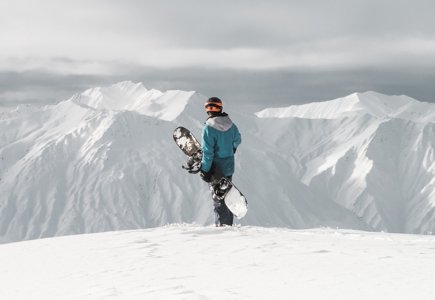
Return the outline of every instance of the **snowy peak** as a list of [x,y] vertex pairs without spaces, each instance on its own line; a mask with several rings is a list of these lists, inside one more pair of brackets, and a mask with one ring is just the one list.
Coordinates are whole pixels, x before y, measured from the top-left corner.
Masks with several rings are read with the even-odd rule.
[[256,113],[257,117],[262,118],[287,118],[292,117],[312,119],[335,119],[347,113],[359,110],[355,107],[359,104],[359,100],[355,93],[346,97],[323,102],[317,102],[301,105],[293,105],[288,107],[278,108],[269,108]]
[[423,103],[404,95],[397,96],[395,95],[386,95],[374,92],[366,92],[364,93],[357,93],[350,95],[358,99],[358,103],[355,108],[374,116],[380,118],[397,118],[418,121],[418,114],[414,115],[416,113],[424,111],[430,103]]
[[256,116],[260,118],[288,118],[323,119],[337,119],[358,114],[368,114],[377,118],[396,118],[420,122],[435,122],[435,104],[430,103],[420,102],[405,95],[395,96],[386,95],[370,91],[362,93],[354,93],[345,97],[335,99],[323,102],[317,102],[301,105],[297,105],[281,108],[269,108],[256,113]]
[[155,89],[147,90],[142,83],[134,83],[130,81],[125,81],[106,87],[100,87],[89,89],[82,93],[73,97],[70,100],[82,106],[86,106],[98,110],[133,111],[147,116],[154,117],[167,121],[173,121],[182,113],[192,97],[196,93],[193,91],[186,91],[172,90],[164,92]]

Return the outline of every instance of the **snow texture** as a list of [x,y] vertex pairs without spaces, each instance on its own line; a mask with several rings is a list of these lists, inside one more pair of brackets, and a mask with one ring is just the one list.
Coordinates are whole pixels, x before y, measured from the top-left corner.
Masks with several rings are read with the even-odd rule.
[[[55,105],[40,107],[26,105],[0,112],[0,240],[4,242],[72,234],[155,227],[171,223],[187,222],[205,225],[213,223],[213,208],[207,186],[198,176],[189,174],[180,167],[186,158],[173,141],[172,134],[176,127],[185,126],[198,138],[206,117],[203,107],[206,97],[195,92],[147,90],[141,83],[122,82],[109,87],[93,88]],[[233,181],[249,201],[249,212],[239,223],[245,225],[309,228],[324,226],[375,231],[433,234],[435,227],[435,171],[434,158],[435,136],[435,108],[433,104],[420,102],[405,96],[388,96],[372,92],[367,92],[325,102],[265,110],[253,115],[235,112],[233,104],[224,102],[224,107],[241,130],[243,141],[236,154],[236,171]]]
[[60,237],[0,245],[1,284],[0,299],[202,299],[343,299],[364,300],[369,299],[430,300],[435,298],[433,272],[435,265],[435,240],[433,236],[395,234],[330,229],[294,230],[279,228],[264,228],[247,226],[219,228],[187,225],[173,225],[152,229]]

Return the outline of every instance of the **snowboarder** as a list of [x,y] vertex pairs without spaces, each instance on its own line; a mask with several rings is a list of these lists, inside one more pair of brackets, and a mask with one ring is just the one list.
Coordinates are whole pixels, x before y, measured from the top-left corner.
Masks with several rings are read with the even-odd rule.
[[203,154],[202,159],[202,164],[200,174],[202,179],[209,184],[214,202],[214,210],[216,218],[216,226],[222,226],[227,225],[232,226],[234,216],[228,208],[223,200],[219,200],[213,197],[213,180],[223,176],[231,180],[234,172],[234,155],[241,142],[241,136],[237,127],[232,121],[227,114],[222,111],[223,107],[222,102],[218,97],[212,97],[207,100],[205,104],[205,110],[209,117],[206,121],[203,129],[201,141]]

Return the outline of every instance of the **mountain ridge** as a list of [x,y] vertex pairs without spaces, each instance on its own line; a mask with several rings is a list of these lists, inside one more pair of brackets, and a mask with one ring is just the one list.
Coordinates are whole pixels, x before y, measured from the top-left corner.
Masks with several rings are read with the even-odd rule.
[[345,117],[355,114],[367,113],[375,117],[382,118],[401,118],[419,122],[435,122],[435,115],[433,112],[435,109],[435,104],[425,102],[421,102],[405,95],[395,96],[390,96],[371,91],[361,93],[354,93],[344,97],[326,101],[299,105],[292,105],[287,107],[277,108],[268,108],[256,113],[256,116],[262,118],[280,118],[295,117],[313,119],[336,119]]
[[[171,139],[173,129],[180,125],[188,127],[198,138],[206,115],[202,107],[206,98],[197,92],[152,93],[167,96],[157,110],[141,103],[154,103],[147,97],[142,84],[123,82],[115,88],[126,93],[125,98],[120,94],[89,98],[90,92],[79,94],[58,104],[39,108],[23,108],[18,111],[4,114],[0,119],[0,238],[11,241],[69,234],[152,227],[179,222],[209,224],[213,222],[212,206],[207,187],[198,177],[187,174],[180,167],[185,158]],[[354,113],[341,118],[325,119],[291,117],[281,118],[265,118],[228,111],[242,132],[242,144],[236,155],[235,182],[248,198],[251,207],[248,215],[239,222],[243,225],[276,226],[303,228],[325,226],[366,230],[417,233],[432,233],[435,228],[435,211],[432,196],[435,192],[435,172],[433,150],[435,146],[435,127],[432,122],[417,122],[400,118],[384,118],[365,113]],[[426,119],[430,120],[432,110],[427,110]],[[400,114],[410,114],[405,109]],[[83,103],[76,99],[91,101]]]
[[[130,81],[125,81],[106,87],[102,87],[92,88],[74,96],[69,100],[81,105],[100,110],[129,111],[134,111],[138,113],[168,121],[172,121],[182,114],[191,99],[197,92],[191,91],[170,90],[163,92],[155,89],[147,90],[142,83],[134,83]],[[179,103],[171,103],[173,98],[177,98]]]

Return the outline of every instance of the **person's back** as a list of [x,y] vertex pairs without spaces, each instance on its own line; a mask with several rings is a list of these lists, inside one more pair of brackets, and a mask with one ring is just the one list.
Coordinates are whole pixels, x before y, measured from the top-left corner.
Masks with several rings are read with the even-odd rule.
[[[212,176],[224,176],[231,179],[234,172],[234,154],[241,141],[241,136],[237,127],[232,121],[226,113],[222,112],[222,102],[219,98],[211,97],[205,104],[206,111],[209,116],[202,131],[202,139],[201,139],[203,154],[201,172],[202,179],[207,182],[211,181]],[[223,201],[215,201],[216,225],[232,225],[233,219],[233,215],[228,209]]]
[[235,150],[240,143],[240,135],[237,127],[231,120],[228,115],[224,113],[221,113],[217,115],[209,117],[206,122],[204,127],[202,136],[203,154],[203,170],[209,170],[214,163],[215,167],[219,169],[223,176],[228,177],[232,176],[234,172],[234,154]]

